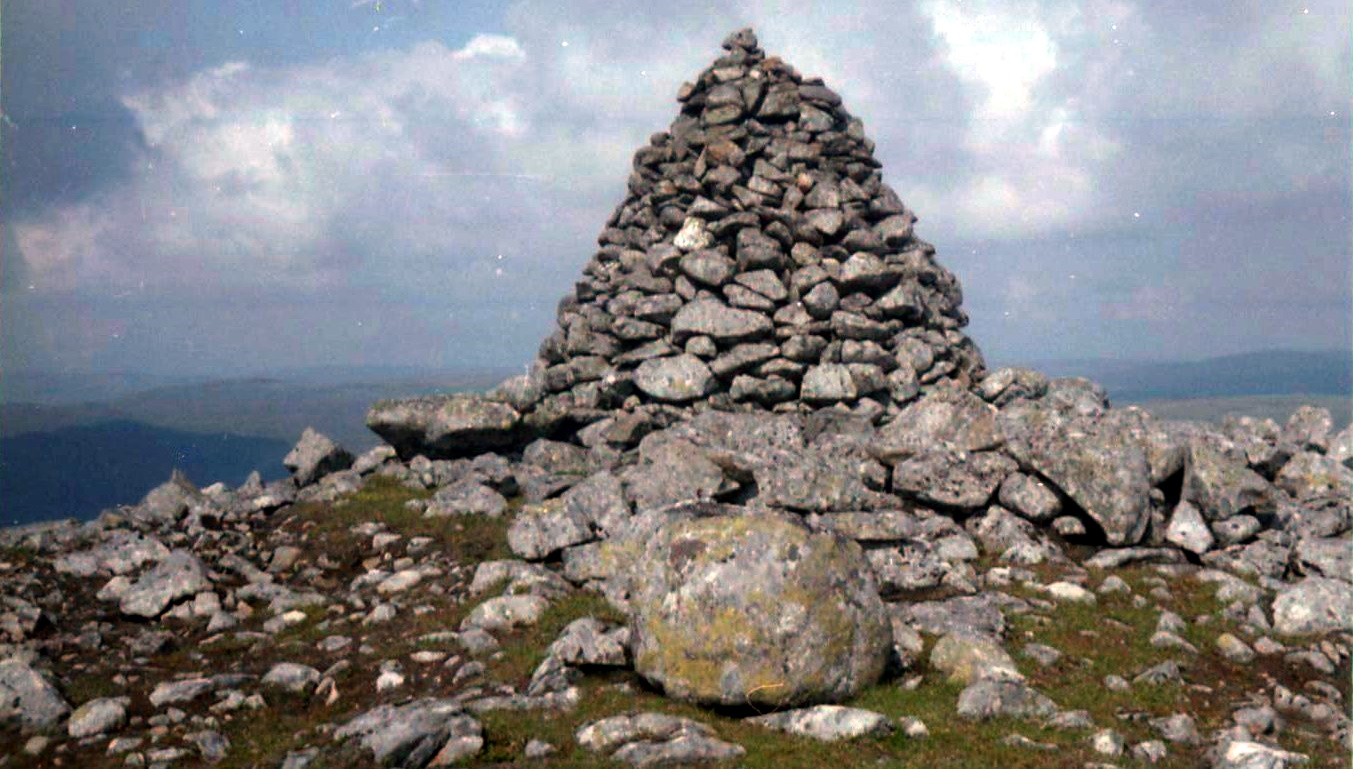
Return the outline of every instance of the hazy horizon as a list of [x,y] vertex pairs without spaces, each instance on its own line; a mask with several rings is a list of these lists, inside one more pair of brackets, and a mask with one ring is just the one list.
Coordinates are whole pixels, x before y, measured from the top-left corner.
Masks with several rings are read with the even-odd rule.
[[65,5],[23,0],[5,6],[0,175],[0,371],[135,372],[215,378],[324,365],[470,367],[526,365],[554,322],[554,307],[595,251],[595,237],[625,191],[632,153],[677,115],[676,91],[714,59],[727,32],[753,25],[764,49],[836,89],[874,142],[884,178],[919,216],[918,231],[963,285],[970,334],[991,361],[1104,358],[1181,360],[1275,348],[1348,349],[1353,343],[1353,229],[1350,225],[1350,9],[1346,3],[1184,5],[1159,0],[881,3],[876,0],[790,8],[756,0],[613,12],[599,0],[260,4],[242,1]]

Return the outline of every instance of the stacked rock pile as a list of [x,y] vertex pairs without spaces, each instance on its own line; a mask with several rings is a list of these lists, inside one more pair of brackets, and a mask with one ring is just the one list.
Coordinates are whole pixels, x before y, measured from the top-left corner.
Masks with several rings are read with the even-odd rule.
[[617,410],[652,414],[645,404],[678,404],[699,409],[801,411],[842,403],[877,421],[940,380],[971,385],[984,370],[980,352],[965,335],[959,282],[935,260],[935,248],[914,236],[915,216],[883,179],[862,124],[820,78],[803,78],[781,59],[764,55],[750,29],[726,38],[723,55],[677,94],[682,110],[669,128],[635,153],[626,199],[615,209],[599,238],[600,246],[573,289],[560,303],[557,329],[542,343],[533,372],[505,385],[501,396],[523,415],[523,425],[538,434],[597,422]]

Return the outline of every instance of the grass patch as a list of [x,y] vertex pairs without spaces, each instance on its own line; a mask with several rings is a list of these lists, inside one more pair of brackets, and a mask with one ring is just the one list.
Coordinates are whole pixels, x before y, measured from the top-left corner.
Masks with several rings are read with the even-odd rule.
[[544,660],[547,647],[553,642],[567,625],[580,618],[591,616],[609,624],[622,624],[627,620],[602,597],[592,592],[580,590],[553,602],[535,625],[517,629],[509,633],[498,633],[502,646],[502,655],[488,662],[490,676],[498,681],[520,687],[526,684],[537,666]]
[[377,476],[368,479],[361,489],[336,503],[302,503],[292,508],[292,514],[313,534],[326,542],[318,551],[333,556],[335,540],[344,542],[350,547],[364,547],[369,543],[357,540],[350,530],[354,526],[370,522],[384,523],[388,531],[400,534],[406,538],[429,537],[434,541],[433,546],[456,561],[475,562],[512,557],[505,537],[513,515],[520,506],[520,499],[511,503],[507,513],[498,518],[476,515],[424,518],[421,510],[406,507],[407,502],[431,498],[432,491],[408,488],[395,479]]

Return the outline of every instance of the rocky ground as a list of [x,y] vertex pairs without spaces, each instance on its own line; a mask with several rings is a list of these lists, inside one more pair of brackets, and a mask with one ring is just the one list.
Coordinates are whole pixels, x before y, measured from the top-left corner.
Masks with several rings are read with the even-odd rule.
[[[1191,423],[1148,423],[1176,440],[1175,470],[1158,485],[1174,496],[1171,524],[1132,548],[1093,546],[1068,521],[1052,529],[1033,521],[1088,520],[1069,497],[1020,472],[1005,452],[989,477],[910,484],[906,461],[894,461],[892,475],[857,447],[891,445],[867,422],[709,413],[656,429],[634,447],[533,442],[519,455],[400,461],[387,446],[355,459],[316,434],[307,434],[289,459],[296,474],[277,484],[197,489],[178,477],[99,520],[6,531],[1,552],[0,766],[298,767],[468,765],[603,766],[712,761],[725,766],[1095,766],[1342,767],[1349,766],[1350,622],[1347,436],[1321,433],[1320,413],[1302,412],[1285,429],[1234,422],[1226,433]],[[784,510],[813,535],[857,543],[880,594],[889,650],[886,672],[834,707],[776,709],[773,696],[703,707],[666,696],[634,662],[646,565],[632,545],[673,521],[768,515]],[[1246,489],[1269,496],[1265,525],[1237,533],[1214,515],[1211,506]],[[1313,496],[1282,472],[1294,462],[1318,463],[1337,496]],[[1201,494],[1208,445],[1225,452],[1260,432],[1272,437],[1212,469],[1220,481]],[[756,464],[773,435],[795,448],[798,466]],[[1291,455],[1264,479],[1259,444]],[[1068,390],[1056,380],[1037,404]],[[922,503],[944,488],[951,504]]]

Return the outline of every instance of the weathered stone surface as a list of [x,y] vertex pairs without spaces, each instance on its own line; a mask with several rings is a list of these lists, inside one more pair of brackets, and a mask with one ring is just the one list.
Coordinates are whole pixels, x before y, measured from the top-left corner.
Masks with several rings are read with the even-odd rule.
[[627,500],[633,503],[636,512],[683,502],[710,499],[726,485],[722,468],[710,460],[704,451],[690,441],[674,440],[662,444],[644,453],[643,461],[620,471],[620,478],[624,485]]
[[280,688],[295,693],[307,693],[313,690],[321,676],[319,671],[307,665],[289,662],[283,662],[273,665],[263,677],[262,683]]
[[959,454],[947,451],[939,451],[914,456],[897,463],[893,469],[893,490],[900,495],[909,495],[923,502],[943,507],[975,510],[986,506],[1004,479],[1018,467],[1015,461],[997,452],[978,452],[970,454]]
[[1273,603],[1273,627],[1276,632],[1283,635],[1301,635],[1338,630],[1347,630],[1353,622],[1353,591],[1349,590],[1348,582],[1318,577],[1309,577],[1298,583],[1285,586],[1278,591]]
[[120,729],[127,722],[127,708],[130,703],[130,697],[101,697],[86,702],[72,712],[67,723],[67,733],[72,737],[78,739],[102,734]]
[[1207,551],[1215,544],[1215,538],[1205,519],[1195,506],[1186,501],[1181,501],[1175,508],[1165,532],[1166,542],[1199,555]]
[[521,626],[535,625],[549,605],[549,600],[543,596],[532,594],[514,594],[494,597],[487,600],[475,607],[461,623],[461,630],[476,628],[488,631],[506,630]]
[[947,680],[952,683],[967,685],[984,678],[1024,680],[1013,660],[1001,645],[988,636],[957,633],[948,633],[938,640],[930,652],[930,666],[947,676]]
[[[674,698],[710,705],[757,705],[784,706],[836,701],[852,695],[881,676],[891,643],[891,628],[858,545],[828,535],[815,534],[779,516],[706,517],[664,525],[646,546],[643,561],[650,565],[632,601],[635,669]],[[820,601],[822,595],[836,596],[831,602]]]
[[1061,511],[1061,502],[1054,491],[1038,478],[1018,472],[1009,474],[1001,484],[998,493],[998,499],[1001,505],[1031,521],[1041,523],[1053,520]]
[[1335,496],[1347,499],[1353,495],[1353,470],[1333,458],[1310,452],[1301,452],[1284,465],[1275,479],[1277,485],[1298,500],[1312,499],[1324,496]]
[[53,684],[39,671],[20,659],[8,659],[0,662],[0,723],[13,718],[22,731],[36,731],[52,727],[70,712],[70,707]]
[[53,567],[57,572],[83,578],[90,577],[104,571],[117,575],[127,574],[144,565],[164,559],[171,552],[159,539],[136,532],[116,531],[100,544],[94,547],[60,555],[53,562]]
[[768,453],[763,461],[757,463],[753,474],[758,488],[758,501],[766,506],[813,512],[860,509],[874,507],[883,502],[882,496],[870,490],[865,483],[869,470],[868,465],[857,460],[813,451],[782,451]]
[[347,469],[352,466],[354,459],[353,455],[326,436],[307,426],[296,446],[283,458],[283,464],[294,476],[297,486],[306,486],[317,481],[323,476],[335,471]]
[[885,736],[893,731],[893,721],[883,714],[859,708],[831,705],[820,705],[812,707],[791,710],[746,719],[750,722],[776,730],[825,742],[832,742],[866,736]]
[[749,310],[729,307],[720,301],[705,299],[691,302],[681,307],[673,318],[671,324],[671,333],[674,343],[681,344],[694,336],[707,336],[719,343],[734,343],[754,340],[768,336],[772,329],[771,319],[762,313]]
[[998,717],[1029,718],[1047,717],[1056,712],[1057,706],[1051,699],[1033,689],[1023,681],[999,678],[979,678],[960,692],[957,710],[960,717],[976,720],[987,720]]
[[445,766],[478,753],[483,747],[483,728],[477,720],[463,711],[461,705],[455,701],[424,698],[397,706],[381,705],[349,721],[334,732],[334,739],[340,742],[355,739],[371,753],[378,765],[403,769],[421,769],[427,766]]
[[908,405],[895,417],[879,429],[875,452],[883,461],[893,462],[920,454],[944,450],[972,452],[992,449],[1001,445],[1003,439],[996,417],[995,409],[967,391],[955,388],[940,388]]
[[457,515],[482,515],[495,518],[501,516],[507,507],[507,500],[495,490],[474,479],[465,479],[440,489],[428,502],[423,515],[430,518]]
[[542,560],[569,546],[589,541],[595,538],[588,519],[576,507],[566,506],[562,500],[548,500],[543,503],[523,506],[514,519],[507,533],[508,544],[513,553],[528,560]]
[[1140,543],[1150,519],[1150,468],[1143,447],[1130,433],[1094,416],[1065,418],[1045,407],[1021,408],[1012,406],[1001,413],[1001,426],[1008,440],[1008,450],[1023,467],[1034,470],[1079,505],[1100,528],[1106,541],[1116,546]]
[[651,397],[661,401],[678,403],[692,401],[707,395],[716,384],[709,367],[695,355],[683,354],[676,356],[649,359],[640,364],[634,375],[635,386]]
[[153,619],[163,613],[173,602],[212,588],[206,567],[196,555],[184,550],[175,550],[150,570],[137,579],[121,596],[118,606],[124,614]]
[[521,415],[509,404],[476,396],[457,395],[453,396],[432,396],[403,400],[377,402],[368,413],[366,421],[368,427],[393,447],[401,457],[408,458],[421,454],[430,458],[470,456],[512,445],[520,436]]
[[1223,520],[1240,513],[1257,508],[1273,509],[1273,488],[1266,480],[1238,461],[1203,441],[1195,440],[1187,448],[1182,498],[1196,506],[1207,521]]
[[617,715],[584,724],[574,735],[579,745],[592,752],[610,753],[612,760],[638,767],[677,765],[734,759],[746,754],[740,746],[717,739],[710,727],[694,720],[660,713],[639,713],[631,715]]

